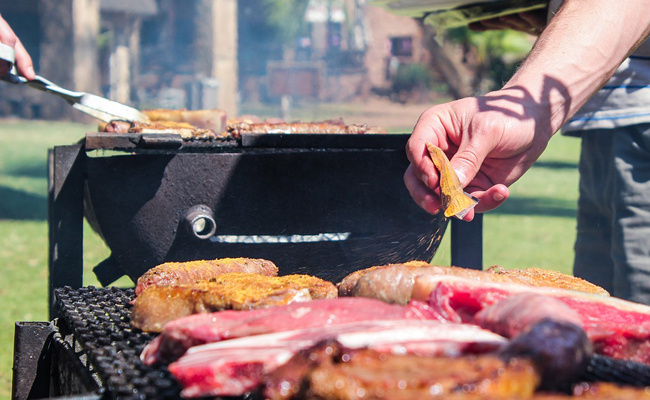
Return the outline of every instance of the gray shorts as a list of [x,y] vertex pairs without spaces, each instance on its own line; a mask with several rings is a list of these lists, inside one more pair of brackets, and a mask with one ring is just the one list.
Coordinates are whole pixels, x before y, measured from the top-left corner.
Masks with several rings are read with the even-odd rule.
[[579,167],[580,175],[580,195],[578,203],[577,236],[575,247],[574,274],[603,287],[614,296],[650,305],[650,123],[620,128],[582,131],[582,147]]

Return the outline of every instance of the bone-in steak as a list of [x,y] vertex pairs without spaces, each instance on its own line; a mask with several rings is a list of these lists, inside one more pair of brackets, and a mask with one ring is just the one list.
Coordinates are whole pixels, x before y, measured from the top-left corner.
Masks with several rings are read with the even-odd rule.
[[387,354],[371,350],[350,350],[337,343],[325,342],[298,354],[266,377],[264,384],[264,398],[275,400],[298,399],[400,399],[454,398],[530,398],[539,382],[534,366],[527,360],[516,359],[506,362],[491,356],[470,356],[455,358],[437,358]]
[[222,340],[282,331],[313,328],[357,322],[379,320],[385,321],[396,320],[425,320],[435,318],[423,303],[414,303],[407,306],[391,305],[375,299],[357,298],[339,298],[335,299],[316,300],[305,303],[296,303],[271,308],[246,311],[224,311],[207,314],[199,314],[175,320],[166,324],[161,334],[152,341],[144,350],[141,357],[145,363],[150,364],[160,361],[165,362],[173,361],[193,346]]
[[457,356],[469,353],[494,351],[505,343],[505,339],[493,333],[468,324],[452,324],[433,321],[397,320],[389,321],[378,321],[374,320],[272,333],[217,342],[194,347],[176,362],[169,365],[169,369],[184,388],[182,394],[187,397],[208,396],[232,396],[241,395],[255,388],[262,380],[264,375],[272,371],[302,349],[312,346],[323,340],[335,339],[347,348],[371,348],[383,353],[416,354],[428,356]]

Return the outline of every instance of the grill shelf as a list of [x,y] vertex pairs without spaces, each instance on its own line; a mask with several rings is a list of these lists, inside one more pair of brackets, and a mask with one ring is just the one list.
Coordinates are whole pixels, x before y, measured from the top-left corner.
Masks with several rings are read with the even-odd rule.
[[[55,289],[56,306],[63,321],[59,323],[62,334],[70,334],[85,353],[93,371],[103,383],[104,397],[126,399],[166,399],[179,398],[180,386],[164,365],[147,366],[142,363],[139,356],[144,347],[155,337],[130,326],[131,302],[134,295],[133,289],[121,289],[113,287],[99,288],[91,286],[77,289],[66,287]],[[650,386],[650,366],[634,362],[617,360],[607,357],[597,355],[592,358],[589,366],[579,380],[589,382],[604,381],[641,387]],[[254,398],[253,394],[244,398]]]
[[598,355],[594,355],[590,361],[590,363],[582,377],[583,381],[595,382],[599,381],[610,382],[641,387],[650,386],[650,366],[640,363],[629,361],[618,360],[603,356]]
[[161,365],[147,366],[142,363],[139,356],[145,345],[155,337],[130,326],[131,305],[128,303],[133,299],[134,293],[132,289],[106,288],[97,288],[90,286],[75,290],[69,287],[56,289],[55,294],[58,309],[65,323],[62,331],[67,328],[85,351],[90,363],[103,383],[106,395],[112,398],[131,399],[170,399],[179,397],[180,387],[166,367]]

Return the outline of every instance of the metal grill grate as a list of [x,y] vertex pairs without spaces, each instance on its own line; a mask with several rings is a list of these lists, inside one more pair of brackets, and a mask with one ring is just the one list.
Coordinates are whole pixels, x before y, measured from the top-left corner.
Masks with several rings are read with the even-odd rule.
[[[138,357],[145,346],[155,337],[130,326],[131,302],[134,296],[133,289],[105,288],[96,288],[91,286],[77,289],[66,287],[56,289],[55,294],[58,310],[65,323],[62,333],[71,335],[76,343],[84,352],[93,370],[102,381],[105,397],[125,399],[164,399],[179,398],[180,386],[164,365],[145,366]],[[605,381],[642,387],[650,385],[650,366],[633,362],[617,360],[601,356],[594,356],[580,381]],[[243,398],[255,398],[254,393]]]
[[112,287],[106,288],[97,288],[90,286],[75,290],[68,287],[56,289],[55,293],[58,310],[74,339],[79,342],[94,370],[103,383],[106,395],[113,398],[128,399],[167,399],[179,397],[180,387],[165,366],[147,366],[142,363],[139,356],[145,345],[154,337],[130,326],[131,304],[134,294],[132,289],[125,290]]

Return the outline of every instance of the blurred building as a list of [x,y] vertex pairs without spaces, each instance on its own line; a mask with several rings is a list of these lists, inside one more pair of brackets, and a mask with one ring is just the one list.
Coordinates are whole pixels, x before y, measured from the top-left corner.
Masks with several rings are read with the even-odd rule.
[[[418,23],[410,18],[393,16],[379,8],[368,6],[365,0],[309,0],[300,19],[308,29],[289,41],[279,42],[272,33],[266,15],[258,10],[266,3],[259,0],[0,0],[0,12],[16,32],[32,56],[37,73],[68,89],[93,93],[142,108],[222,108],[230,115],[238,114],[240,101],[275,101],[283,96],[306,98],[318,101],[344,101],[368,95],[371,88],[388,86],[397,67],[406,63],[425,63],[427,58],[421,42],[422,34]],[[62,100],[29,88],[0,84],[0,115],[50,119],[82,117]]]
[[[55,0],[0,0],[0,12],[13,28],[32,56],[37,73],[68,89],[99,94],[118,101],[142,107],[198,108],[219,107],[237,113],[237,0]],[[32,89],[2,84],[0,88],[0,114],[51,119],[80,116],[63,101]]]
[[308,0],[303,18],[306,28],[289,43],[277,41],[271,43],[263,39],[273,33],[265,23],[263,14],[259,8],[259,0],[239,0],[239,29],[240,91],[243,101],[272,101],[284,95],[323,101],[348,101],[369,96],[371,89],[379,88],[388,89],[399,66],[411,64],[428,64],[429,55],[422,43],[423,35],[419,22],[411,18],[393,15],[378,7],[369,5],[367,0]]

